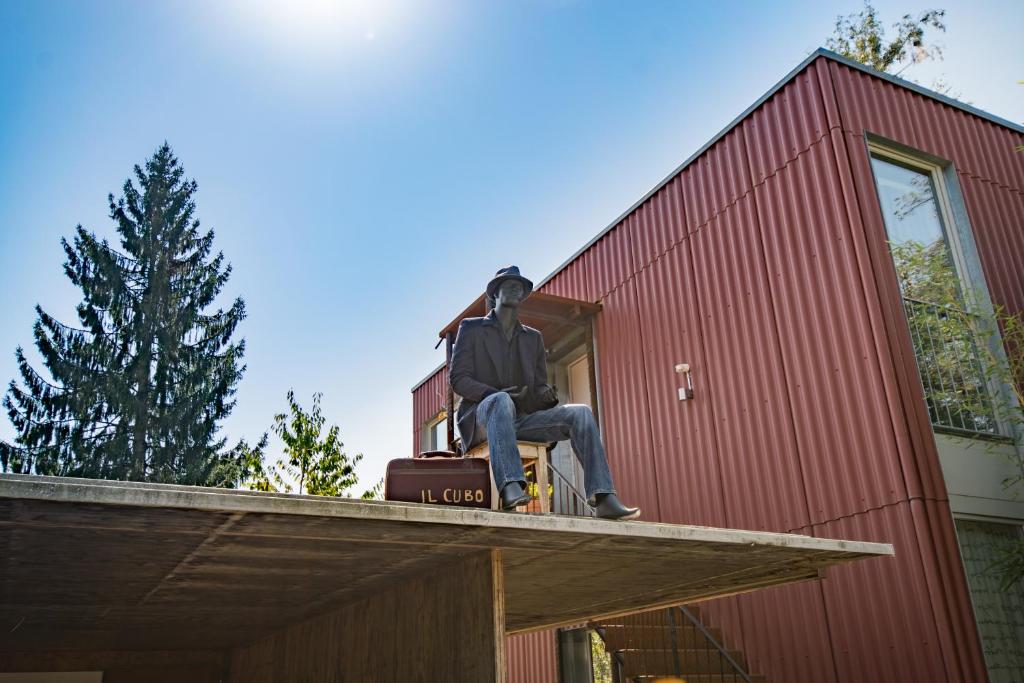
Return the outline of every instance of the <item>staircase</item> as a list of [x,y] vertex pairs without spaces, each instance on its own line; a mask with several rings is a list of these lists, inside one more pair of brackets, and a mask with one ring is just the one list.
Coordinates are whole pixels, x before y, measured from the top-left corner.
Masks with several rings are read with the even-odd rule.
[[[721,630],[704,626],[697,606],[674,606],[658,610],[619,617],[589,624],[603,639],[606,651],[611,655],[614,683],[651,683],[658,679],[678,679],[686,683],[767,683],[764,676],[749,674],[742,652],[724,648]],[[549,508],[557,514],[576,516],[593,516],[594,512],[586,503],[583,496],[568,478],[549,462],[548,467]],[[535,484],[531,492],[536,498],[540,493]]]
[[720,630],[703,626],[696,606],[669,608],[611,619],[591,624],[604,640],[606,649],[612,657],[613,670],[617,670],[617,680],[623,682],[649,683],[657,679],[680,679],[688,683],[766,683],[764,676],[747,674],[747,665],[741,652],[722,648],[722,635]]

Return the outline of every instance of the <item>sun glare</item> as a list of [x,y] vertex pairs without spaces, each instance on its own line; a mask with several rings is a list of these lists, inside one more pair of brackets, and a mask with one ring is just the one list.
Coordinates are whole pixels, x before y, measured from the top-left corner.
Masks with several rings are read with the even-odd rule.
[[392,27],[399,14],[398,3],[368,0],[235,0],[230,3],[230,16],[226,17],[233,25],[256,40],[260,48],[291,58],[323,60],[341,56],[363,44],[374,41]]

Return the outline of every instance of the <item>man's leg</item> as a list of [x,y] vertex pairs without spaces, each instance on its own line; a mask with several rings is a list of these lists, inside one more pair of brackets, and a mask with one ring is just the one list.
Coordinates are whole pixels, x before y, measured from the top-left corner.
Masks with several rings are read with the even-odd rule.
[[526,481],[521,459],[516,442],[515,424],[516,418],[516,409],[511,397],[505,392],[498,392],[485,397],[477,407],[477,429],[485,428],[489,449],[491,466],[497,491],[500,493],[508,483],[517,482],[526,488]]
[[558,441],[569,439],[573,450],[584,468],[585,492],[588,501],[593,501],[596,495],[615,491],[598,427],[589,406],[578,404],[568,404],[533,413],[516,420],[516,435],[519,439],[534,441]]

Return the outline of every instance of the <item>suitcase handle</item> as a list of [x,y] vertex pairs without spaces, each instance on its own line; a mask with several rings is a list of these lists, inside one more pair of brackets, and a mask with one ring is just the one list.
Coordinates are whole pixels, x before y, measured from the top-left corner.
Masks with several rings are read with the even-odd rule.
[[424,451],[415,456],[418,459],[439,458],[450,459],[454,458],[458,459],[462,458],[462,455],[456,452],[447,450],[436,450],[432,451]]

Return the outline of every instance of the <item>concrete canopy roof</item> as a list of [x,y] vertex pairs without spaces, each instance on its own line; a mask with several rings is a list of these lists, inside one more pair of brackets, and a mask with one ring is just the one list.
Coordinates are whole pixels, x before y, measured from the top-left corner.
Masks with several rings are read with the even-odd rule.
[[69,650],[214,649],[241,644],[415,576],[441,571],[461,556],[497,547],[503,551],[507,633],[527,631],[670,604],[694,601],[818,577],[824,568],[852,560],[893,554],[891,545],[811,538],[804,536],[637,522],[610,522],[586,518],[514,514],[462,508],[149,484],[0,474],[0,640],[0,651]]

